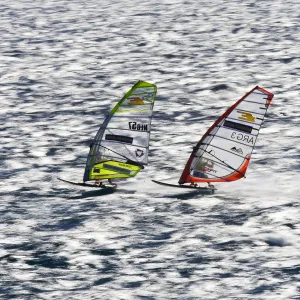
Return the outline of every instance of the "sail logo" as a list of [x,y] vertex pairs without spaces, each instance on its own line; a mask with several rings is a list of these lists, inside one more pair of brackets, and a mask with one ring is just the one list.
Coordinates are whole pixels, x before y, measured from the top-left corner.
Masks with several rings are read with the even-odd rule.
[[230,150],[243,155],[243,152],[241,148],[232,147]]
[[133,140],[133,138],[132,137],[117,135],[110,134],[106,134],[105,136],[105,140],[114,141],[125,143],[132,144]]
[[236,111],[240,114],[242,114],[237,118],[244,121],[247,121],[252,123],[255,122],[255,117],[250,113],[242,111]]
[[232,140],[236,140],[240,142],[245,142],[245,143],[254,145],[254,137],[249,135],[244,134],[235,132],[232,132],[231,137]]
[[136,157],[142,157],[144,155],[144,151],[140,149],[136,149],[135,153]]
[[224,120],[226,121],[223,124],[223,126],[229,129],[233,129],[241,131],[248,133],[251,133],[253,128],[253,127],[243,124],[234,122],[228,120]]
[[134,97],[127,99],[129,100],[128,105],[143,105],[144,103],[143,99],[139,97]]
[[129,126],[129,129],[133,130],[142,131],[148,131],[148,124],[140,124],[136,122],[128,122]]

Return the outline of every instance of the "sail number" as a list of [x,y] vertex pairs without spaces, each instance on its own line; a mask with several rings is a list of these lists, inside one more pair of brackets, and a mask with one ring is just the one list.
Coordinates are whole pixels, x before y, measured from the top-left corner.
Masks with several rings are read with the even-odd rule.
[[240,133],[232,132],[231,137],[231,139],[240,141],[241,142],[247,142],[245,143],[250,144],[254,145],[254,137],[244,134]]
[[130,122],[128,123],[129,125],[129,129],[133,130],[142,131],[148,131],[148,124],[140,124],[136,122]]

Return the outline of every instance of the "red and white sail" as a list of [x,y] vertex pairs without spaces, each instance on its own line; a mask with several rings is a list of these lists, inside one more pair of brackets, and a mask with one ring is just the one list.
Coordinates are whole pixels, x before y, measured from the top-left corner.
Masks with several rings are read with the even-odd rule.
[[198,182],[225,182],[237,180],[244,177],[250,160],[251,154],[255,145],[257,137],[267,110],[274,95],[261,87],[257,86],[249,92],[226,111],[208,130],[197,144],[192,153],[179,180],[179,184]]

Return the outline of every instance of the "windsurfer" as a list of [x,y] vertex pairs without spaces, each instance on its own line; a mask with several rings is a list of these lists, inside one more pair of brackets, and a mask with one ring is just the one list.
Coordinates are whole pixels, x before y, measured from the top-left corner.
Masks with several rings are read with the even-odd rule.
[[113,187],[117,187],[117,184],[113,183],[112,180],[113,179],[108,179],[109,185],[110,183]]

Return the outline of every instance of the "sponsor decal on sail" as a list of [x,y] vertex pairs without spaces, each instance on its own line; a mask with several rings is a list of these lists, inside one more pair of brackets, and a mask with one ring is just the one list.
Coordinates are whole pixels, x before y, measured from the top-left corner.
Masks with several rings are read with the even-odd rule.
[[243,152],[241,148],[232,147],[230,150],[238,153],[243,155]]
[[144,155],[144,151],[140,149],[136,149],[135,153],[136,157],[142,157]]
[[143,105],[144,103],[143,99],[139,97],[131,97],[133,98],[129,98],[128,105]]
[[252,131],[253,127],[246,125],[230,121],[226,120],[225,121],[223,125],[223,126],[228,128],[237,130],[249,133],[253,132]]
[[125,143],[132,144],[133,140],[133,138],[131,137],[119,135],[107,134],[105,136],[105,140],[108,140],[121,142]]
[[242,111],[236,111],[240,114],[242,114],[237,118],[244,121],[253,122],[251,123],[255,122],[255,118],[251,113]]
[[104,165],[103,163],[103,168],[116,172],[120,173],[129,174],[130,174],[131,171],[125,168],[123,168],[113,165],[105,163]]

